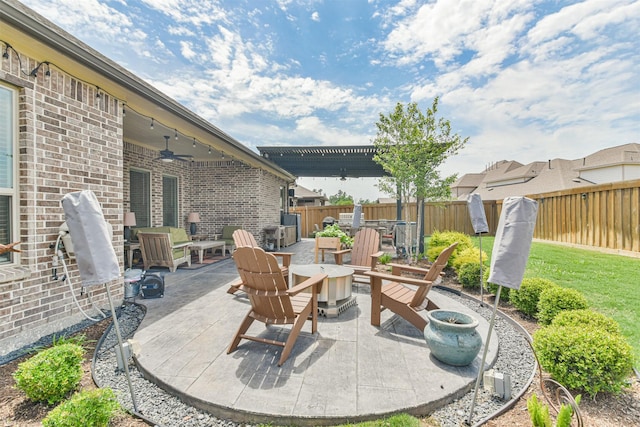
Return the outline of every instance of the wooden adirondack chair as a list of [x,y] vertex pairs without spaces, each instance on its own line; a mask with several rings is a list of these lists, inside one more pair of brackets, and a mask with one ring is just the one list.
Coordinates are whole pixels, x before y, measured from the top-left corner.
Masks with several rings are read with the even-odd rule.
[[[371,278],[371,325],[380,326],[380,317],[381,311],[387,308],[408,321],[422,332],[429,322],[418,313],[425,309],[430,310],[439,308],[426,297],[433,284],[439,278],[442,271],[446,265],[451,254],[458,244],[454,243],[442,251],[429,269],[425,269],[406,265],[392,264],[392,270],[391,274],[373,271],[363,273]],[[424,279],[419,279],[402,276],[402,272],[425,273]],[[404,284],[413,285],[416,289],[409,288]],[[391,282],[383,285],[383,280]]]
[[[259,247],[253,235],[247,231],[242,229],[238,229],[233,232],[234,245],[236,248],[243,247]],[[281,267],[280,267],[286,283],[289,284],[289,268],[291,261],[292,253],[278,252],[271,252],[273,255],[282,259]],[[242,276],[239,281],[233,282],[227,292],[230,294],[235,294],[239,289],[239,287],[242,282]]]
[[[251,304],[251,308],[241,324],[228,349],[228,354],[235,350],[242,339],[250,340],[267,344],[282,346],[283,348],[278,364],[279,367],[286,361],[305,321],[311,318],[313,334],[317,329],[317,316],[318,312],[317,297],[321,284],[328,274],[318,274],[289,289],[274,255],[266,252],[262,248],[248,247],[238,247],[232,256],[240,274],[244,281],[238,288],[247,293]],[[289,324],[293,325],[286,341],[283,342],[245,334],[255,319],[266,324],[280,325]],[[310,288],[311,292],[301,292]]]
[[378,259],[384,252],[379,250],[380,244],[380,236],[377,230],[372,228],[363,228],[357,232],[354,238],[354,242],[352,248],[333,252],[336,264],[343,265],[343,258],[346,253],[351,253],[350,264],[347,265],[354,269],[354,281],[357,281],[365,271],[375,270]]
[[190,267],[191,263],[191,255],[190,250],[191,242],[188,242],[172,245],[169,233],[151,233],[146,232],[142,233],[138,233],[138,237],[145,270],[153,266],[162,266],[167,267],[174,273],[179,265],[186,262]]

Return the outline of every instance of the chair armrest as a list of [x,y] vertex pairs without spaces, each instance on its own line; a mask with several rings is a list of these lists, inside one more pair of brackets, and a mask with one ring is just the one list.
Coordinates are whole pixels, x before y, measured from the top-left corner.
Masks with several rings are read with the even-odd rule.
[[401,264],[392,263],[388,265],[392,267],[392,275],[399,275],[404,272],[413,273],[424,275],[428,273],[429,269],[425,268],[407,265]]
[[281,257],[282,259],[282,265],[286,267],[290,267],[291,260],[293,253],[279,252],[269,252],[272,254],[277,257]]
[[219,233],[213,233],[215,234],[211,234],[212,241],[213,240],[220,240],[220,238],[221,234]]
[[192,242],[183,242],[178,244],[172,245],[172,249],[177,249],[185,247],[188,247],[192,245],[194,243]]
[[335,263],[338,265],[342,265],[343,263],[343,256],[346,254],[351,252],[353,250],[350,248],[346,249],[345,249],[337,251],[333,251],[331,252],[334,256]]
[[374,278],[396,282],[403,283],[411,285],[420,286],[430,286],[434,283],[431,281],[401,276],[375,271],[368,271],[363,274]]
[[383,254],[384,256],[384,251],[379,251],[368,256],[372,257],[371,258],[371,262],[369,266],[372,270],[375,270],[378,263],[378,258],[380,258]]
[[319,273],[309,278],[295,286],[287,290],[287,293],[291,295],[295,295],[308,288],[313,286],[313,293],[319,292],[319,288],[317,288],[317,285],[323,282],[324,279],[328,277],[328,274],[324,273]]

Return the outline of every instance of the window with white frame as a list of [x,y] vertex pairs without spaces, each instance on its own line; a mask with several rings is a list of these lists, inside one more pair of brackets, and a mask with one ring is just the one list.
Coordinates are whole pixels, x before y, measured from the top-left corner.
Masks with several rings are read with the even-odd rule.
[[150,171],[136,170],[130,169],[130,211],[135,213],[136,221],[136,227],[151,227],[151,212],[150,208],[151,200],[151,190]]
[[[16,125],[17,97],[15,89],[0,83],[0,244],[6,244],[17,240],[18,232],[17,226],[18,222],[16,205],[18,200],[18,194],[16,171],[17,158],[16,153]],[[0,264],[8,264],[16,262],[17,258],[16,253],[11,252],[0,255]]]
[[176,177],[168,176],[163,176],[163,226],[178,227],[178,181]]

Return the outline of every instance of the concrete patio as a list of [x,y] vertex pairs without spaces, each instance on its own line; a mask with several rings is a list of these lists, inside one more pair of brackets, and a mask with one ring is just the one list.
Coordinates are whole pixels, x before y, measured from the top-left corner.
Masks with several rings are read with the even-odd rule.
[[[147,307],[147,313],[134,338],[140,345],[137,364],[146,377],[191,405],[204,409],[216,416],[238,422],[271,423],[278,425],[328,425],[379,418],[393,413],[406,412],[417,415],[427,414],[467,392],[475,383],[483,350],[469,367],[451,367],[432,358],[421,332],[388,310],[383,311],[380,328],[370,325],[370,297],[368,284],[354,284],[352,289],[357,304],[335,318],[319,317],[318,332],[311,335],[310,321],[305,325],[288,360],[280,367],[276,366],[282,348],[243,340],[235,352],[227,355],[227,347],[250,306],[246,296],[226,294],[228,283],[238,277],[233,260],[229,259],[197,270],[179,270],[165,276],[166,291],[164,298],[138,301]],[[303,240],[281,251],[294,252],[292,264],[313,264],[313,240]],[[432,290],[429,297],[442,308],[454,309],[473,314],[471,310],[447,296],[447,292]],[[250,330],[261,332],[264,337],[276,337],[288,333],[288,329],[255,323]],[[490,342],[486,365],[492,365],[497,355],[499,341],[495,333]],[[480,322],[479,333],[485,338],[490,325],[481,317],[476,316]],[[327,257],[326,263],[333,264],[333,257]]]

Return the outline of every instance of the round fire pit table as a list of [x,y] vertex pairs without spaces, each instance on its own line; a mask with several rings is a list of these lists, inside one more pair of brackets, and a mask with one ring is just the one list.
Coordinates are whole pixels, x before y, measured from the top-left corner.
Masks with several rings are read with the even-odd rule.
[[351,268],[343,266],[326,264],[308,264],[304,265],[291,265],[289,269],[292,275],[292,287],[317,274],[324,273],[329,276],[324,280],[318,296],[319,314],[329,317],[336,317],[347,309],[355,304],[355,297],[352,296],[351,289],[354,270]]

